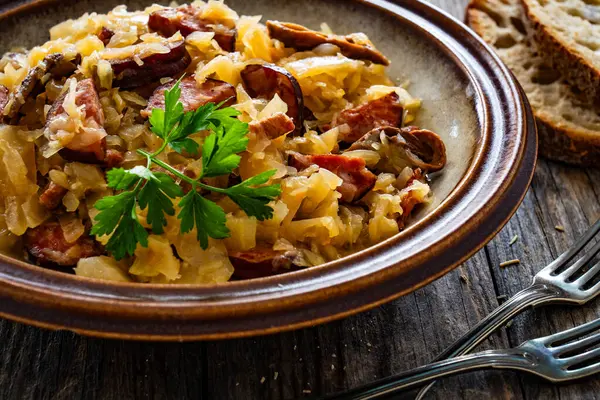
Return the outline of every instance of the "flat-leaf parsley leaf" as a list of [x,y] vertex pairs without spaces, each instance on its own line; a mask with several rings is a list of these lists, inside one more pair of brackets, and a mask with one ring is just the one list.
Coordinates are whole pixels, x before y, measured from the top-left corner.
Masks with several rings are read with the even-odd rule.
[[[200,193],[201,189],[228,196],[249,216],[262,220],[272,218],[273,210],[268,204],[282,193],[279,185],[266,185],[276,172],[266,171],[232,187],[224,188],[213,187],[203,182],[204,178],[231,174],[239,165],[241,152],[246,150],[248,143],[248,125],[237,118],[240,112],[230,107],[221,108],[222,104],[207,103],[194,111],[184,112],[183,104],[179,100],[181,93],[178,80],[171,89],[165,90],[165,109],[154,108],[149,119],[152,132],[162,139],[163,143],[157,151],[150,153],[140,149],[138,153],[146,157],[147,166],[137,166],[128,170],[115,168],[107,172],[107,182],[109,187],[122,193],[100,199],[94,206],[100,212],[96,215],[92,235],[110,235],[106,248],[117,260],[133,255],[138,244],[144,247],[148,246],[148,232],[138,219],[138,209],[146,210],[146,221],[152,233],[161,235],[168,223],[167,216],[174,216],[176,212],[175,203],[179,208],[180,231],[185,234],[196,229],[196,235],[201,247],[207,249],[209,238],[220,239],[229,237],[230,233],[226,225],[226,215],[223,209]],[[197,179],[190,178],[158,157],[168,147],[179,153],[187,153],[193,157],[199,153],[200,145],[198,137],[189,137],[204,130],[211,131],[202,144],[202,171]],[[191,189],[186,194],[173,178],[188,184]],[[168,173],[154,172],[149,168],[153,164],[163,169]]]

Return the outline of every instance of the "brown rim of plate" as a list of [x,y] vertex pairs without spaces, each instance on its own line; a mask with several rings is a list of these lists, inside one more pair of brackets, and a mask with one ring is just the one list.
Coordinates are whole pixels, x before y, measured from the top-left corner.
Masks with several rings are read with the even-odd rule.
[[[48,270],[0,255],[0,315],[13,320],[51,329],[66,329],[84,334],[110,338],[171,341],[176,340],[221,339],[273,333],[311,326],[347,316],[372,308],[418,289],[450,271],[485,245],[501,228],[518,208],[532,179],[537,153],[537,138],[535,124],[527,101],[514,77],[483,41],[452,17],[432,6],[412,0],[399,5],[382,0],[354,0],[396,18],[424,36],[455,62],[457,68],[467,77],[475,91],[475,105],[481,127],[481,139],[470,167],[455,189],[435,210],[398,235],[352,256],[317,267],[273,277],[215,285],[146,285],[97,281]],[[58,0],[39,0],[9,10],[0,15],[1,19],[35,10]]]

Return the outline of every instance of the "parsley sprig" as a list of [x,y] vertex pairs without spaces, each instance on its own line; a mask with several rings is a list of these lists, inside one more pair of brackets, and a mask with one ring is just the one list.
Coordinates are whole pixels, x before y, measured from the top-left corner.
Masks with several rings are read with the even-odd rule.
[[[265,185],[274,174],[275,170],[264,172],[229,188],[217,188],[201,181],[205,178],[231,174],[239,165],[241,152],[246,150],[248,143],[248,125],[237,118],[239,111],[229,107],[221,108],[221,104],[208,103],[194,111],[184,112],[183,104],[179,101],[181,91],[178,81],[171,89],[165,91],[165,109],[154,108],[149,119],[152,132],[164,140],[159,149],[152,153],[142,150],[136,150],[147,159],[146,166],[137,166],[131,169],[115,168],[107,172],[107,186],[121,192],[117,195],[105,197],[96,202],[95,207],[100,212],[96,215],[92,235],[111,235],[105,248],[118,260],[133,254],[138,244],[148,247],[148,232],[138,220],[137,207],[147,211],[146,221],[154,234],[162,234],[167,224],[167,216],[175,216],[174,201],[178,202],[181,234],[191,232],[195,227],[198,241],[205,250],[208,246],[208,238],[221,239],[229,237],[230,233],[226,225],[226,214],[220,206],[200,194],[200,189],[227,196],[233,201],[248,215],[263,220],[272,218],[273,210],[268,204],[282,193],[279,185]],[[198,155],[200,146],[190,135],[209,129],[210,134],[204,141],[202,148],[202,171],[197,179],[191,178],[157,157],[169,147],[177,152]],[[191,189],[187,194],[168,174],[150,170],[154,164],[190,185]]]

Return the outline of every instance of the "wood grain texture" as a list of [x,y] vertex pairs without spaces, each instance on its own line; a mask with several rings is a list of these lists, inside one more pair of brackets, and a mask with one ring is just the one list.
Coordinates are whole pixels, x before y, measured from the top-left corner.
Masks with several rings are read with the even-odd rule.
[[[322,326],[273,336],[231,341],[178,344],[138,343],[84,338],[68,332],[50,332],[6,321],[0,321],[0,399],[293,399],[329,393],[356,386],[426,363],[497,306],[502,300],[527,286],[535,272],[569,246],[600,214],[600,172],[580,170],[540,160],[532,187],[519,211],[493,241],[464,265],[430,285],[410,295],[366,313]],[[533,377],[507,372],[490,371],[470,374],[444,380],[430,392],[430,399],[594,399],[600,391],[600,379],[591,379],[571,385],[553,386]],[[483,344],[482,349],[514,346],[527,339],[551,333],[595,318],[600,312],[600,302],[584,307],[556,307],[529,311]],[[435,4],[462,20],[466,0],[435,0]],[[522,264],[503,269],[498,266],[504,260],[519,258]],[[508,243],[516,234],[519,238],[512,246]],[[556,224],[564,226],[564,233],[555,229]],[[402,398],[412,398],[408,392]]]

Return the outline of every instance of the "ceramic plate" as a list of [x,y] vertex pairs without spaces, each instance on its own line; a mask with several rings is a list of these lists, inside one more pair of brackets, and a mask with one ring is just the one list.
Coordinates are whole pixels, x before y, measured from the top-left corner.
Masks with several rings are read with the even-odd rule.
[[[316,28],[325,20],[336,33],[365,32],[392,63],[388,73],[400,83],[409,82],[410,93],[424,100],[417,124],[440,133],[448,149],[448,165],[433,181],[435,201],[417,214],[408,228],[397,236],[355,255],[318,267],[274,277],[210,286],[178,286],[119,284],[89,280],[37,267],[0,255],[0,314],[9,318],[45,327],[62,328],[96,336],[160,340],[184,340],[235,337],[268,333],[312,325],[362,311],[410,292],[445,274],[487,243],[507,221],[519,205],[529,185],[535,165],[537,144],[536,133],[529,107],[514,78],[487,46],[463,25],[440,11],[418,1],[404,1],[401,5],[381,0],[343,1],[319,0],[276,1],[272,0],[230,0],[226,3],[241,14],[294,22]],[[122,2],[117,0],[93,1],[44,1],[11,6],[0,17],[0,50],[5,51],[14,46],[32,46],[48,40],[48,29],[59,21],[93,11],[106,12]],[[152,2],[125,1],[130,9],[142,8]]]

